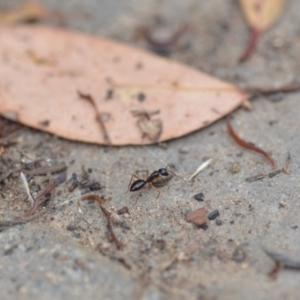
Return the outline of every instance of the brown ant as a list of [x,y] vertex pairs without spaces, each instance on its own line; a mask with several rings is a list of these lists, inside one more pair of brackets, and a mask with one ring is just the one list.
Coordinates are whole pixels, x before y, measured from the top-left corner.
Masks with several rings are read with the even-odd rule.
[[[170,171],[169,171],[165,168],[161,168],[156,171],[154,171],[148,176],[149,173],[148,170],[138,171],[140,172],[144,172],[148,175],[146,175],[146,180],[140,179],[137,175],[133,175],[128,186],[128,189],[132,192],[138,191],[143,189],[147,184],[149,185],[158,192],[158,194],[156,198],[158,198],[160,194],[160,190],[156,188],[152,183],[156,182],[159,177],[165,177],[169,176],[169,172],[175,176],[180,178],[185,181],[183,178]],[[137,179],[132,183],[133,178]]]

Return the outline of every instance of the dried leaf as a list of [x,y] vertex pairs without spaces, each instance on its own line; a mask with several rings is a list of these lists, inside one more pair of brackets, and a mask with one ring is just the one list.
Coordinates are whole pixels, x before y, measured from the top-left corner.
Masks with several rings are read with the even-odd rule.
[[[243,103],[247,96],[236,87],[186,66],[122,44],[97,37],[58,28],[43,26],[23,26],[14,27],[0,27],[1,40],[0,47],[0,114],[29,126],[69,139],[93,143],[107,144],[95,116],[100,114],[112,145],[141,144],[149,144],[179,137],[208,125],[229,113]],[[77,91],[90,95],[95,100],[95,107],[78,96]],[[132,111],[145,112],[137,117]]]
[[249,24],[251,31],[249,42],[239,60],[241,62],[245,61],[250,57],[254,50],[258,41],[260,34],[273,24],[279,16],[284,7],[286,0],[240,0],[240,4],[248,24]]
[[273,24],[279,16],[283,9],[286,2],[286,0],[239,0],[241,5],[242,10],[248,23],[250,27],[255,29],[261,32],[265,30]]

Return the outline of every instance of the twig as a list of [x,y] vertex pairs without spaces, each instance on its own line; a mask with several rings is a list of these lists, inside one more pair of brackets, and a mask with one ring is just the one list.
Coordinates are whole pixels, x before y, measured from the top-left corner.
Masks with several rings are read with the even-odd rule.
[[245,179],[246,182],[252,182],[264,179],[266,176],[267,178],[267,174],[257,174],[259,175],[252,176]]
[[249,182],[253,182],[256,181],[261,180],[267,177],[272,178],[276,176],[282,172],[285,172],[283,171],[284,167],[281,169],[277,169],[269,173],[260,174],[246,178],[245,181]]
[[288,152],[288,157],[286,162],[282,169],[283,172],[287,175],[288,175],[292,172],[287,170],[287,169],[291,160],[290,152],[289,154]]
[[245,50],[244,49],[244,53],[240,56],[239,61],[241,63],[247,60],[251,55],[255,49],[258,41],[258,39],[261,33],[259,30],[252,28],[251,31],[250,38],[247,46]]
[[42,191],[38,194],[34,202],[34,204],[31,208],[24,216],[24,218],[27,218],[33,215],[39,206],[42,198],[47,194],[49,193],[57,186],[61,183],[65,181],[66,177],[66,173],[62,173],[51,183]]
[[102,119],[101,113],[99,112],[96,104],[95,101],[92,96],[88,94],[84,94],[79,91],[77,91],[78,96],[82,99],[86,100],[92,104],[95,110],[96,114],[96,119],[98,123],[100,126],[103,136],[104,141],[108,144],[111,144],[111,142],[108,134],[104,123]]
[[104,201],[100,196],[96,195],[84,195],[86,196],[82,196],[81,200],[88,200],[90,199],[98,202],[102,211],[105,216],[107,220],[108,237],[110,241],[114,242],[116,245],[118,249],[123,249],[124,245],[118,240],[113,231],[111,224],[111,214],[104,206],[105,202]]
[[238,144],[242,147],[246,148],[259,153],[263,155],[271,162],[273,170],[274,169],[276,169],[276,164],[275,160],[271,157],[272,156],[260,148],[254,145],[243,140],[236,134],[231,125],[229,116],[226,117],[228,118],[226,118],[228,130],[230,134],[237,143]]
[[49,211],[52,207],[55,195],[55,191],[54,188],[51,192],[51,195],[50,200],[46,208],[38,213],[35,214],[29,217],[22,217],[10,220],[4,221],[0,221],[0,229],[7,227],[14,226],[14,225],[23,224],[31,221],[43,215]]
[[276,88],[269,88],[251,87],[242,89],[243,91],[256,95],[268,95],[276,93],[288,93],[300,91],[300,83],[293,83],[291,84]]
[[64,164],[61,165],[49,167],[42,167],[31,170],[29,170],[21,168],[11,169],[4,173],[5,174],[0,177],[0,182],[4,180],[10,176],[12,174],[18,172],[22,172],[27,175],[31,176],[40,175],[45,175],[49,173],[55,173],[63,171],[67,168]]
[[49,173],[56,173],[61,172],[67,169],[67,166],[64,164],[60,165],[47,167],[41,167],[31,170],[22,169],[22,172],[26,174],[31,176],[40,175],[45,175]]
[[192,181],[194,177],[198,174],[204,169],[209,166],[212,161],[212,159],[209,159],[207,160],[199,166],[196,170],[191,176],[189,179],[189,181]]
[[280,262],[276,261],[275,260],[274,265],[273,269],[268,273],[268,275],[271,279],[276,280],[277,278],[278,273],[281,267],[281,266]]
[[31,205],[32,206],[34,205],[34,201],[29,189],[28,183],[26,177],[23,172],[20,172],[20,178],[22,182],[26,192]]

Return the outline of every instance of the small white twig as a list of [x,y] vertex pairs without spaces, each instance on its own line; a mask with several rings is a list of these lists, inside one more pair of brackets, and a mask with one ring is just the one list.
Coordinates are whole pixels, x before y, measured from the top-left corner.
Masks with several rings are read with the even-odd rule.
[[79,213],[83,213],[81,206],[81,202],[80,199],[81,201],[80,197],[77,201],[77,205],[78,211]]
[[207,160],[201,164],[191,176],[189,179],[189,181],[192,181],[194,177],[207,167],[209,166],[209,165],[212,161],[212,159],[209,159]]
[[28,199],[30,202],[31,206],[35,205],[34,204],[34,200],[30,192],[27,180],[25,174],[22,172],[20,172],[20,176],[21,182],[22,182],[28,197]]

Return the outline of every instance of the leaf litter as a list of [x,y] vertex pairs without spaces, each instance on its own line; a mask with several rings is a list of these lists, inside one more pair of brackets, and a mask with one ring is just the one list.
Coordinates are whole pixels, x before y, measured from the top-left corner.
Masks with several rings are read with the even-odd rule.
[[[102,207],[100,202],[99,202],[101,209],[105,215],[107,219],[107,228],[109,232],[109,236],[111,240],[115,242],[118,248],[122,248],[123,247],[122,243],[118,241],[112,230],[112,228],[110,222],[111,213],[108,211],[103,207]],[[142,139],[147,139],[151,142],[157,142],[158,139],[159,141],[159,136],[154,135],[147,134],[147,129],[146,131],[147,126],[141,126],[137,126],[142,134]],[[138,119],[139,122],[140,118],[139,120],[140,117],[144,122],[144,120],[149,121],[151,118],[151,113],[144,111],[140,110],[140,114],[135,115]],[[115,91],[115,87],[114,89],[107,89],[106,92],[106,96],[103,98],[106,100],[110,100],[114,98]],[[35,55],[35,58],[31,57],[32,61],[36,63],[36,64],[40,64],[38,55]],[[100,125],[100,134],[102,133],[103,138],[105,143],[110,144],[105,141],[105,136],[103,133],[103,127],[101,130],[101,123]],[[95,107],[96,113],[102,115],[98,112],[100,111],[102,112],[101,106],[98,110],[96,105],[94,105]],[[137,97],[138,100],[141,101],[140,98],[141,99],[138,95],[141,95],[141,93],[138,93]],[[152,132],[156,130],[150,129],[149,132]],[[99,120],[98,122],[98,130],[99,128]],[[46,63],[49,60],[45,59]],[[110,83],[111,85],[111,80],[108,80]],[[40,65],[44,65],[44,63],[43,63]],[[51,120],[48,122],[51,123]],[[119,247],[118,243],[120,243]],[[43,56],[40,57],[43,58]],[[48,65],[51,66],[51,64]],[[49,62],[51,61],[50,59]]]
[[249,41],[242,55],[240,56],[239,61],[242,62],[246,61],[251,55],[255,49],[259,38],[262,32],[268,29],[279,17],[282,12],[287,1],[285,0],[239,0],[242,11],[249,26],[251,31]]
[[[65,29],[40,25],[36,26],[23,25],[15,27],[1,27],[0,31],[2,42],[0,46],[0,75],[3,79],[0,85],[0,113],[28,126],[52,133],[68,139],[92,143],[119,145],[155,143],[179,137],[209,125],[238,107],[247,99],[248,95],[235,86],[205,74],[192,68],[116,42]],[[109,116],[104,123],[109,141],[103,133],[103,129],[99,128],[99,120],[94,119],[96,107],[98,112],[105,112]],[[93,96],[95,107],[86,102],[78,101],[77,90]],[[131,111],[147,112],[137,118]],[[159,111],[159,117],[153,118],[151,112]],[[49,62],[42,64],[37,61]],[[10,85],[10,90],[4,87]],[[34,90],[28,88],[30,85]]]

